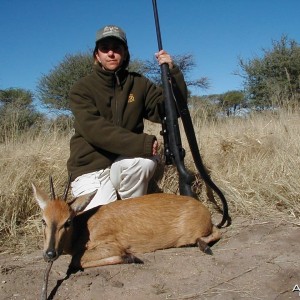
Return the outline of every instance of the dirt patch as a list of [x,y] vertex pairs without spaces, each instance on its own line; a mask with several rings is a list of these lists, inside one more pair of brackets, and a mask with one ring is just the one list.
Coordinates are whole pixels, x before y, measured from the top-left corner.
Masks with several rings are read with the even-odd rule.
[[[293,291],[296,285],[300,286],[300,229],[299,225],[279,220],[247,220],[238,217],[229,228],[223,229],[223,238],[212,247],[214,256],[205,255],[195,247],[163,250],[137,256],[145,262],[141,265],[118,265],[87,269],[83,272],[77,272],[66,279],[66,273],[70,260],[70,256],[62,256],[54,263],[49,277],[48,294],[50,299],[82,299],[129,300],[183,299],[300,299],[299,291]],[[40,299],[44,273],[46,265],[41,256],[41,249],[30,254],[18,255],[3,252],[0,256],[0,299]]]

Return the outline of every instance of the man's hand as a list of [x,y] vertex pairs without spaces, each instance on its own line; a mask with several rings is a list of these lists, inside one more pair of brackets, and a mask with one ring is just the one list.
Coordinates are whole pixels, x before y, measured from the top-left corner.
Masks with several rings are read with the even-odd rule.
[[158,154],[158,142],[156,139],[153,144],[152,151],[152,155],[155,156]]
[[159,64],[160,65],[164,63],[167,63],[169,65],[169,69],[172,69],[173,67],[173,61],[171,57],[165,50],[162,50],[157,53],[155,53],[155,55]]

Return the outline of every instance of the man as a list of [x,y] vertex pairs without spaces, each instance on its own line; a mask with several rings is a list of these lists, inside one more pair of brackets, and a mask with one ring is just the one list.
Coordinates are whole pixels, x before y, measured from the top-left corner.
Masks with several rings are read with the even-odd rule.
[[[70,92],[70,106],[75,118],[74,126],[75,132],[70,142],[70,156],[67,164],[68,170],[72,175],[71,189],[74,197],[97,190],[96,195],[85,210],[114,201],[119,198],[124,199],[143,195],[147,192],[148,184],[154,173],[157,163],[158,142],[155,136],[144,133],[143,119],[147,119],[153,122],[160,122],[158,110],[158,104],[163,101],[162,89],[140,74],[128,72],[127,68],[130,60],[130,56],[125,32],[121,28],[114,25],[102,27],[96,34],[96,44],[93,54],[95,63],[93,73],[79,80],[72,88]],[[182,73],[173,63],[171,56],[166,51],[162,50],[155,55],[159,64],[168,63],[174,87],[183,98],[187,99],[187,90]]]

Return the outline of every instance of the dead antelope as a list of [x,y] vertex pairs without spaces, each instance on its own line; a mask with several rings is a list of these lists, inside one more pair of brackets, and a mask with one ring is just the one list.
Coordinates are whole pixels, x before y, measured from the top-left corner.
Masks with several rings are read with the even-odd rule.
[[66,201],[69,185],[67,185],[63,197],[56,197],[54,191],[53,184],[51,179],[51,198],[33,184],[34,196],[43,212],[44,232],[44,250],[43,254],[46,261],[54,261],[63,253],[72,255],[71,268],[84,268],[123,263],[143,263],[135,254],[151,252],[156,250],[189,245],[198,245],[201,250],[208,254],[212,254],[208,243],[214,242],[220,239],[221,235],[218,229],[212,224],[210,212],[202,203],[191,197],[160,193],[114,202],[82,213],[93,197],[95,193],[90,194]]

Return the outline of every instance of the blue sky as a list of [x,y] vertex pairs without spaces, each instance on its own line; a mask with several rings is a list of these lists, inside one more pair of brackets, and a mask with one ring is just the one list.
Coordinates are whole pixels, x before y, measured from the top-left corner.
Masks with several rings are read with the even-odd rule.
[[[115,1],[73,0],[0,0],[1,45],[0,50],[0,89],[6,89],[12,87],[28,89],[34,92],[38,81],[42,75],[46,74],[60,62],[66,54],[75,54],[79,52],[84,52],[94,47],[95,32],[101,27],[108,24],[115,24],[120,26],[126,31],[130,50],[132,58],[151,59],[158,48],[156,36],[152,4],[152,0],[119,0]],[[284,34],[300,43],[300,0],[157,0],[163,47],[167,51],[172,54],[179,54],[190,53],[194,55],[197,66],[190,75],[190,80],[205,76],[209,78],[212,87],[207,91],[199,90],[194,92],[200,95],[218,93],[242,88],[242,79],[232,73],[238,69],[238,57],[249,59],[262,54],[262,48],[272,48],[272,40],[278,40]]]

